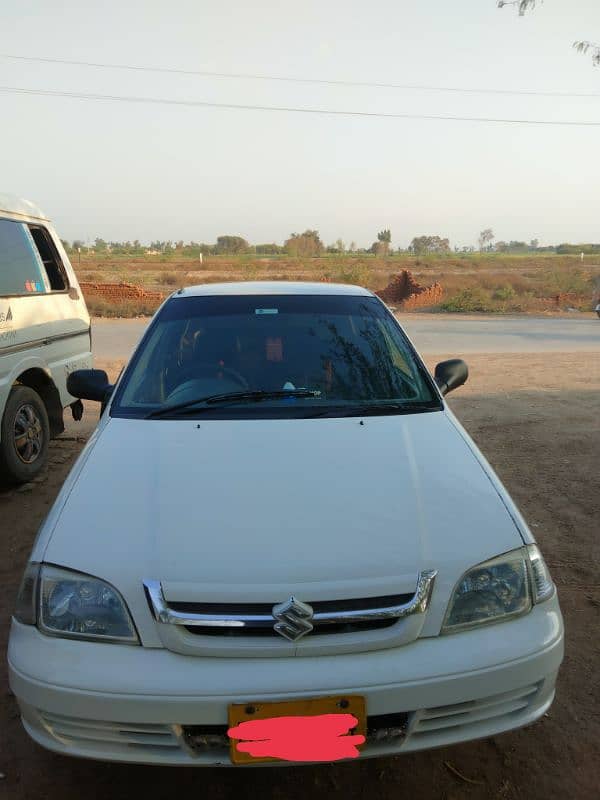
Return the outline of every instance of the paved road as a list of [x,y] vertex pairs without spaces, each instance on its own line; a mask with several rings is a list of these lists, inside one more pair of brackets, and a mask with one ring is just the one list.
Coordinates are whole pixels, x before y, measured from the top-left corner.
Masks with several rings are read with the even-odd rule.
[[[424,354],[451,354],[518,352],[551,352],[600,351],[600,319],[587,315],[579,317],[481,317],[457,315],[412,314],[398,317],[419,351]],[[115,320],[95,319],[93,323],[93,349],[97,359],[124,359],[128,357],[147,325],[147,320]]]

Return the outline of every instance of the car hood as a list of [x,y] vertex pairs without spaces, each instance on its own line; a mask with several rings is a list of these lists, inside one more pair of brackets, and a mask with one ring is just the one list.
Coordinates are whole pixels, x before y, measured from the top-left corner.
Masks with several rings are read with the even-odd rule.
[[49,534],[43,560],[104,578],[126,593],[141,591],[143,579],[161,580],[167,600],[272,602],[295,593],[310,601],[414,592],[417,574],[422,569],[436,569],[452,583],[467,567],[523,544],[519,533],[490,477],[452,416],[443,411],[429,413],[364,418],[211,421],[109,419],[88,447]]

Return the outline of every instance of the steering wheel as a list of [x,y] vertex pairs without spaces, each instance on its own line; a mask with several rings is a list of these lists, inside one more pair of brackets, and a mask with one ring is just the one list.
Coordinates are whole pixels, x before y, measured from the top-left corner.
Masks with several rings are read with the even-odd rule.
[[249,385],[246,379],[237,371],[231,368],[207,362],[194,362],[183,369],[177,376],[179,386],[190,379],[206,377],[216,377],[217,373],[222,373],[239,384],[242,389],[247,389]]

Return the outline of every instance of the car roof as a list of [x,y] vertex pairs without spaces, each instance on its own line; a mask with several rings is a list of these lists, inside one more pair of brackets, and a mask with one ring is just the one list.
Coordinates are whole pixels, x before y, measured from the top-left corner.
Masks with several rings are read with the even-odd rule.
[[183,297],[198,296],[241,295],[340,295],[373,296],[372,292],[360,286],[322,282],[255,281],[206,284],[191,286],[181,289],[172,296],[175,299]]
[[44,220],[48,219],[41,209],[29,201],[10,194],[0,193],[0,214],[4,216],[10,216],[25,217]]

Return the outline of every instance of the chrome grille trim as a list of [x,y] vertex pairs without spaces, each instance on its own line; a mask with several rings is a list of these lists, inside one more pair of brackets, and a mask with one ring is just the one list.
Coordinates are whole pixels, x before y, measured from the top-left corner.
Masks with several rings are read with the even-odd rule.
[[[258,613],[231,613],[227,615],[217,614],[182,612],[169,607],[165,599],[160,581],[144,579],[143,583],[154,618],[160,623],[188,627],[252,628],[273,626],[276,621],[272,614]],[[437,570],[426,570],[419,573],[415,594],[405,603],[368,609],[354,609],[334,611],[315,611],[311,621],[316,624],[342,624],[356,622],[367,622],[385,620],[398,620],[417,613],[423,613],[428,609]]]

